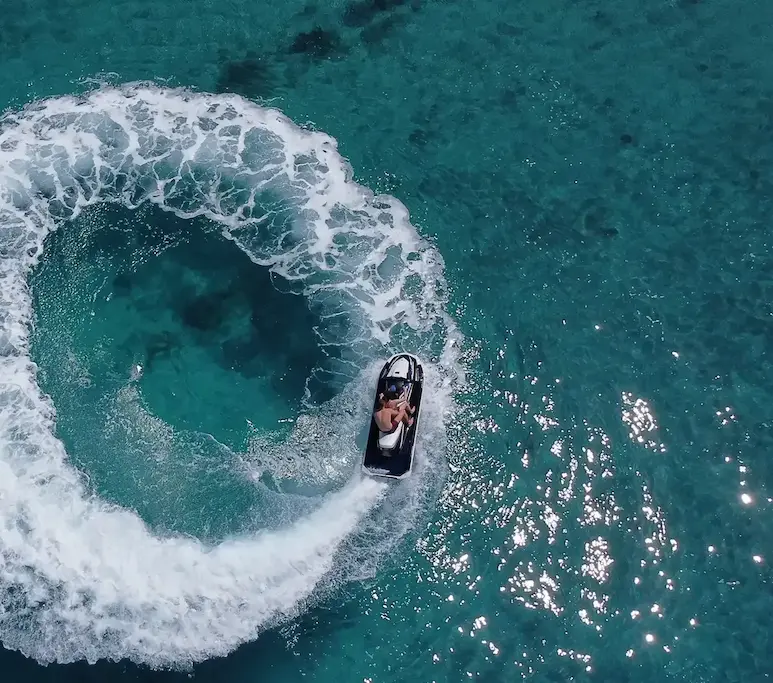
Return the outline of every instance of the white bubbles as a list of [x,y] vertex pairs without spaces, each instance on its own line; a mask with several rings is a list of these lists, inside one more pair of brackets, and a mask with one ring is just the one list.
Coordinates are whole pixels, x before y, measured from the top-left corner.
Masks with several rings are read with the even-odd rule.
[[[62,98],[46,101],[19,113],[4,116],[0,136],[0,219],[6,228],[1,245],[16,270],[40,253],[45,234],[60,221],[77,216],[86,206],[102,201],[118,201],[131,208],[147,201],[185,217],[204,215],[217,222],[253,259],[293,283],[324,311],[324,318],[347,317],[347,347],[373,348],[373,342],[388,344],[396,326],[427,330],[448,320],[442,310],[444,285],[442,257],[418,236],[403,205],[392,197],[376,195],[350,181],[351,168],[336,152],[336,141],[323,133],[299,129],[278,111],[265,109],[234,96],[203,95],[137,86],[120,89],[100,89],[83,98]],[[323,324],[320,332],[324,343],[341,346],[339,329],[326,336]]]
[[[42,662],[128,658],[154,666],[183,665],[229,652],[267,627],[296,614],[334,571],[347,568],[346,545],[378,517],[377,506],[383,502],[408,511],[421,499],[421,484],[388,490],[384,484],[356,476],[341,487],[355,452],[328,460],[317,450],[317,472],[289,456],[288,461],[303,474],[336,482],[338,489],[325,494],[314,511],[285,529],[230,539],[213,547],[191,538],[154,536],[136,514],[90,497],[54,433],[55,409],[40,392],[28,353],[28,327],[33,312],[25,276],[40,256],[46,234],[100,201],[120,202],[131,209],[147,201],[182,217],[206,216],[217,223],[259,265],[269,268],[306,296],[320,314],[320,345],[331,354],[327,373],[355,379],[374,356],[387,354],[397,339],[423,354],[434,393],[424,424],[434,425],[416,446],[421,454],[442,448],[444,417],[459,369],[454,324],[446,314],[442,257],[416,234],[401,203],[390,197],[377,197],[351,181],[351,170],[336,151],[336,141],[321,133],[301,130],[277,111],[262,108],[239,98],[133,86],[100,89],[86,96],[50,99],[0,119],[0,454],[0,641]],[[289,443],[264,448],[308,448],[315,425],[330,423],[324,413],[298,422]],[[346,416],[341,438],[349,439],[360,411]],[[432,457],[425,457],[416,474],[434,468]]]

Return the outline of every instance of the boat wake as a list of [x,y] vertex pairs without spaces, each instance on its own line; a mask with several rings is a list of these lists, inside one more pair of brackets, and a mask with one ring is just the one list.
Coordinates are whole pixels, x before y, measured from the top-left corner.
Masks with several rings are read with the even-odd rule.
[[[354,577],[373,569],[354,557],[376,557],[384,536],[366,531],[379,523],[378,506],[421,504],[422,474],[435,471],[443,449],[443,421],[459,372],[454,324],[445,312],[443,265],[440,255],[417,235],[402,204],[390,196],[376,196],[351,181],[351,172],[329,135],[300,129],[280,113],[234,96],[201,94],[134,84],[40,102],[0,119],[0,572],[0,641],[42,662],[128,658],[153,666],[183,666],[230,651],[270,627],[297,614],[332,577]],[[377,361],[400,346],[423,355],[433,396],[424,423],[433,425],[419,442],[417,480],[398,490],[355,475],[340,489],[327,493],[313,511],[286,527],[230,539],[213,546],[188,537],[154,535],[134,512],[109,504],[89,493],[55,433],[55,408],[36,384],[36,368],[29,356],[29,329],[34,313],[26,278],[42,254],[46,235],[99,202],[116,202],[133,209],[147,202],[185,218],[207,216],[258,265],[269,269],[309,302],[321,321],[316,333],[327,358],[308,380],[332,382],[350,397],[371,381]],[[325,479],[325,454],[311,438],[320,425],[330,424],[332,407],[320,406],[300,417],[290,438],[280,444],[256,443],[246,468],[258,477],[272,463],[282,463],[292,473],[272,472],[278,479]],[[354,446],[361,411],[351,410],[339,430]],[[406,526],[391,532],[392,542],[408,530]]]

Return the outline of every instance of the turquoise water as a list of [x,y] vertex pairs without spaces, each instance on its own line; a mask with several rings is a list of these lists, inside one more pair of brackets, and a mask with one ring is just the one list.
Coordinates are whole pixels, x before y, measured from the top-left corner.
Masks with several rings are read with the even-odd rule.
[[[770,93],[771,7],[762,3],[664,2],[643,8],[581,3],[500,4],[371,0],[328,4],[140,3],[30,2],[5,5],[0,25],[0,93],[8,113],[0,126],[0,335],[4,355],[0,370],[0,634],[4,680],[65,681],[333,681],[741,681],[768,680],[770,665],[771,410]],[[424,357],[431,387],[415,477],[395,487],[360,479],[357,470],[378,359],[403,346]]]

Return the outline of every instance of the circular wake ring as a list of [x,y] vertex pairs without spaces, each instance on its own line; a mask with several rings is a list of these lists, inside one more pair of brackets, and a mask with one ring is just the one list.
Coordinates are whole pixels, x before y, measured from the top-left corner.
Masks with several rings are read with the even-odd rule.
[[208,216],[257,263],[270,269],[304,292],[323,318],[345,316],[346,326],[319,326],[320,343],[339,350],[327,371],[351,378],[376,350],[387,351],[396,339],[420,346],[419,351],[436,355],[453,374],[456,357],[446,354],[455,341],[453,323],[444,312],[443,260],[415,231],[402,204],[390,197],[378,197],[352,182],[350,170],[328,135],[299,129],[280,113],[235,97],[134,85],[121,88],[102,88],[82,97],[63,97],[37,103],[0,119],[0,521],[0,641],[42,662],[128,658],[155,666],[183,665],[228,652],[269,626],[296,613],[332,568],[342,545],[385,493],[384,484],[357,478],[325,499],[317,510],[286,530],[229,540],[211,548],[191,538],[154,536],[136,515],[88,496],[54,432],[54,408],[38,388],[27,350],[32,308],[25,277],[42,252],[45,236],[96,202],[113,201],[133,208],[147,201],[183,217]]

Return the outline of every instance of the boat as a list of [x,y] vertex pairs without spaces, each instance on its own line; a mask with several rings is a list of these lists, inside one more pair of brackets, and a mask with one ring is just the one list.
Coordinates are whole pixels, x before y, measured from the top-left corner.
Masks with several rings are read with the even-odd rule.
[[[379,374],[371,416],[368,437],[362,464],[363,471],[370,476],[397,479],[409,478],[413,468],[416,437],[419,426],[424,377],[422,365],[417,357],[408,353],[397,353],[387,360]],[[374,416],[381,404],[382,396],[397,406],[404,401],[413,413],[413,423],[409,426],[402,421],[392,430],[388,432],[381,431],[376,423]]]

